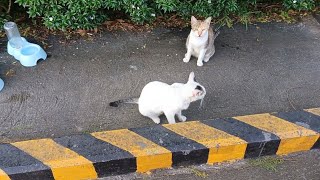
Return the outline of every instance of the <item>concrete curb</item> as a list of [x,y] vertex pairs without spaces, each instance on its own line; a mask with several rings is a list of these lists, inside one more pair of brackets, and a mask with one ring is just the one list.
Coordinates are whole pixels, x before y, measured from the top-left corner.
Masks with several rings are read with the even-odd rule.
[[0,144],[0,180],[15,179],[23,180],[28,179],[93,179],[106,176],[134,172],[145,172],[155,169],[206,163],[210,164],[219,162],[271,155],[280,155],[320,148],[320,108],[314,108],[300,111],[260,114],[202,121],[194,121],[183,123],[159,125],[151,127],[125,129],[62,137],[53,139],[41,139],[18,142],[7,144]]

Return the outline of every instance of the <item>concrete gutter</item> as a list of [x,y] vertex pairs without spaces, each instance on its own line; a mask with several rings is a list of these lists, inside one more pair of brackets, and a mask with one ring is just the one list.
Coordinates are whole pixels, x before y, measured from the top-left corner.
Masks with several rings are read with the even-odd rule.
[[259,114],[201,121],[194,121],[170,125],[168,124],[140,128],[124,129],[69,136],[51,139],[40,139],[10,143],[11,144],[0,144],[0,180],[17,179],[21,180],[30,179],[93,179],[106,176],[134,172],[145,172],[156,169],[207,163],[211,164],[226,161],[248,158],[254,158],[267,155],[280,155],[320,148],[320,108],[312,108],[299,111]]

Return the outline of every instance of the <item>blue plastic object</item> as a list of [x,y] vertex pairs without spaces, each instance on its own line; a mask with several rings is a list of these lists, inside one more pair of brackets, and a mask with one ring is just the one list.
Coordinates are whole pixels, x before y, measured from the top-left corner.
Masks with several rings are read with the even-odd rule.
[[3,89],[4,85],[4,81],[0,78],[0,91]]
[[15,59],[19,60],[22,65],[27,67],[31,67],[36,65],[38,60],[43,59],[44,61],[47,57],[47,55],[46,53],[39,45],[27,42],[25,38],[21,37],[23,41],[22,47],[18,49],[13,47],[9,40],[7,47],[8,53],[13,56],[14,56]]
[[7,50],[10,55],[14,56],[15,59],[19,60],[22,65],[27,67],[31,67],[36,65],[38,60],[41,59],[45,60],[47,58],[47,54],[45,52],[39,45],[31,43],[28,42],[25,38],[21,37],[17,26],[16,23],[12,22],[7,22],[4,24],[4,28],[6,32],[6,34],[8,38]]

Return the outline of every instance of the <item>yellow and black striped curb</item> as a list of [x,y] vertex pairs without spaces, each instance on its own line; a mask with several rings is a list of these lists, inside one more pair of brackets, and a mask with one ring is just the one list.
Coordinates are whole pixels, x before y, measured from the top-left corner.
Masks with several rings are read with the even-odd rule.
[[304,151],[320,147],[319,133],[320,129],[320,108],[313,108],[300,111],[260,114],[202,121],[195,121],[170,125],[166,124],[150,127],[116,130],[80,135],[69,136],[52,139],[44,139],[32,140],[0,145],[0,180],[16,179],[21,180],[28,179],[32,180],[59,179],[93,179],[106,176],[131,172],[144,172],[155,169],[194,164],[211,163],[270,155],[281,155],[300,151]]

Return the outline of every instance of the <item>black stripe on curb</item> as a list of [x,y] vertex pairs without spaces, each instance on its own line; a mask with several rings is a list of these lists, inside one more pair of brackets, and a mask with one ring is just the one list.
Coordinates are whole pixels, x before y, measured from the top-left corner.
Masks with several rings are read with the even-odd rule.
[[296,111],[294,112],[286,112],[272,113],[271,115],[281,118],[288,121],[296,124],[297,125],[302,126],[308,129],[310,129],[319,133],[320,133],[320,116],[315,115],[311,113],[304,111]]
[[42,163],[42,162],[38,160],[33,157],[10,144],[1,144],[0,147],[0,169],[1,169],[9,176],[11,180],[41,180],[54,179],[50,168]]
[[131,172],[135,172],[137,168],[136,165],[136,158],[128,152],[117,147],[111,144],[101,140],[97,139],[90,135],[75,135],[73,136],[68,136],[54,139],[54,141],[65,147],[66,147],[76,152],[82,156],[86,158],[92,162],[99,177],[105,177],[103,176],[122,174]]
[[312,149],[320,149],[320,137],[314,145],[313,145]]
[[[304,111],[295,111],[293,112],[285,112],[273,113],[271,114],[275,116],[284,119],[288,121],[304,127],[315,131],[319,133],[320,133],[320,116]],[[320,149],[320,137],[314,145],[313,145],[312,149]]]
[[136,128],[128,129],[167,149],[171,151],[172,155],[173,166],[182,166],[188,164],[188,165],[197,164],[202,164],[207,162],[209,150],[207,147],[187,138],[177,134],[159,125],[153,127],[147,128]]
[[267,132],[245,123],[232,118],[223,118],[225,119],[220,119],[208,120],[201,122],[207,125],[228,133],[244,140],[248,143],[245,154],[245,158],[250,158],[276,154],[280,143],[280,138],[274,134]]

